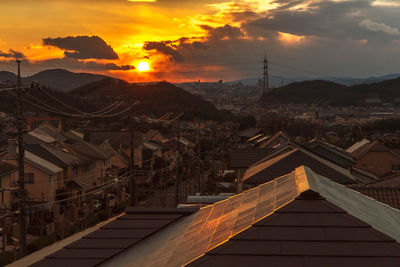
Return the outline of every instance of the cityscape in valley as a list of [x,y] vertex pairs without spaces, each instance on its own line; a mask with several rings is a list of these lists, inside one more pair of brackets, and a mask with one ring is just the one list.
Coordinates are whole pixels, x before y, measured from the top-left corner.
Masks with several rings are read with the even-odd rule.
[[[400,266],[400,35],[399,4],[395,1],[334,0],[270,1],[248,0],[221,1],[215,0],[186,1],[148,0],[89,1],[45,0],[36,6],[29,0],[0,2],[0,9],[18,12],[22,25],[4,24],[10,15],[0,18],[0,106],[0,266],[339,266]],[[30,11],[42,15],[41,21],[29,21]]]

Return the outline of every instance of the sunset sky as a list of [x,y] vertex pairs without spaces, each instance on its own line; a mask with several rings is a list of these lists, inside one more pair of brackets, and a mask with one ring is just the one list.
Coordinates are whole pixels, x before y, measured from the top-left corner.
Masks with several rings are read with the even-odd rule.
[[[240,0],[236,1],[212,0],[157,0],[151,1],[102,0],[0,0],[0,70],[15,71],[15,56],[23,58],[23,77],[45,69],[61,68],[73,71],[100,73],[122,78],[132,82],[166,80],[174,82],[198,80],[208,81],[241,79],[261,76],[263,55],[268,54],[272,75],[313,77],[322,76],[353,76],[362,77],[400,72],[400,1],[372,0],[337,0],[333,1],[311,0]],[[149,67],[143,69],[145,62]]]

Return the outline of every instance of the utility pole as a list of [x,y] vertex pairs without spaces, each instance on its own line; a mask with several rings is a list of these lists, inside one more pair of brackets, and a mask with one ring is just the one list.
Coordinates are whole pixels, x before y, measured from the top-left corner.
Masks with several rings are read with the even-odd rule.
[[264,65],[263,82],[263,94],[268,93],[269,91],[269,78],[268,61],[267,57],[265,54],[264,61]]
[[23,133],[25,126],[22,107],[22,84],[20,71],[20,67],[21,61],[17,58],[18,69],[17,92],[17,100],[18,104],[17,111],[17,119],[16,124],[18,132],[18,171],[19,177],[18,181],[19,187],[18,195],[19,199],[19,220],[20,236],[19,238],[22,255],[25,255],[27,251],[26,236],[25,206],[25,200],[26,194],[25,190],[24,169],[24,153],[25,153],[23,141]]
[[201,123],[200,125],[200,120],[198,120],[197,135],[197,146],[198,144],[197,151],[198,156],[197,165],[198,169],[196,185],[196,193],[200,192],[201,190],[201,184],[200,179],[201,171],[200,167],[201,168],[200,164],[201,162],[201,151],[200,134],[200,129]]
[[176,194],[175,192],[176,200],[176,205],[180,204],[179,203],[180,197],[180,165],[179,167],[180,159],[180,154],[179,150],[180,144],[180,135],[179,122],[179,118],[176,122]]
[[217,139],[216,130],[216,126],[214,123],[212,130],[213,128],[212,147],[212,160],[213,178],[213,183],[216,182],[217,173],[216,162],[216,143]]
[[2,248],[4,254],[6,252],[7,238],[7,233],[6,220],[4,217],[2,220],[2,226],[3,230],[2,237]]
[[130,194],[130,206],[133,207],[136,205],[137,198],[136,193],[136,184],[134,178],[134,171],[135,173],[134,164],[134,115],[133,106],[129,117],[130,119],[130,166],[129,164],[130,174],[129,184]]

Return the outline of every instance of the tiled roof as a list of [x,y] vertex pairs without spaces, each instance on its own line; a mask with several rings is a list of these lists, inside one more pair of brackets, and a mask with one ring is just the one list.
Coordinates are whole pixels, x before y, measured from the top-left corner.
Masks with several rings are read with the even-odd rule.
[[384,203],[393,207],[397,209],[400,209],[400,186],[395,187],[385,186],[380,186],[358,185],[354,185],[352,186],[348,186],[353,189],[380,202]]
[[45,144],[47,143],[42,140],[29,134],[24,134],[23,136],[23,140],[25,144]]
[[28,133],[28,135],[30,135],[39,139],[46,143],[53,143],[57,141],[56,139],[55,139],[51,136],[37,128],[37,129],[34,130]]
[[374,141],[374,142],[366,144],[362,146],[353,152],[352,153],[353,156],[358,159],[365,155],[366,153],[371,152],[388,152],[392,153],[398,157],[400,158],[393,150],[391,150],[379,141]]
[[24,158],[25,156],[25,160],[38,167],[46,172],[50,174],[56,174],[63,171],[63,169],[44,159],[28,151],[25,151]]
[[80,140],[82,141],[77,141],[71,145],[69,145],[69,148],[73,150],[77,153],[82,155],[88,158],[98,160],[104,160],[108,158],[109,158],[109,156],[107,152],[99,147],[90,143]]
[[400,266],[400,245],[393,239],[377,231],[369,225],[350,215],[345,211],[322,198],[316,193],[310,190],[303,193],[294,201],[279,209],[272,215],[256,223],[248,229],[240,233],[221,245],[209,251],[203,256],[193,262],[188,266]]
[[351,154],[337,147],[327,143],[318,140],[314,140],[310,142],[305,144],[304,146],[311,151],[316,154],[328,160],[345,168],[347,168],[355,164],[355,160]]
[[303,166],[284,176],[231,197],[227,199],[202,208],[199,211],[137,245],[104,262],[104,266],[185,266],[190,263],[194,266],[200,265],[211,266],[398,266],[400,262],[400,245],[395,241],[400,242],[400,211],[372,199],[317,174],[307,167]]
[[281,131],[280,131],[277,133],[261,145],[260,146],[260,147],[265,148],[265,147],[269,147],[277,140],[279,141],[280,138],[284,140],[285,141],[279,142],[282,143],[291,141],[290,137],[285,133]]
[[[124,146],[129,146],[130,144],[130,133],[128,132],[111,132],[95,131],[91,131],[87,133],[88,138],[87,140],[92,143],[98,145],[102,144],[106,139],[114,149],[117,150],[119,149],[121,144]],[[142,135],[139,131],[135,131],[134,134],[134,142],[135,146],[137,146],[142,143]]]
[[62,151],[59,149],[43,144],[27,144],[26,146],[26,150],[56,165],[61,167],[68,166],[73,164],[77,164],[79,161],[79,159]]
[[256,135],[261,132],[261,129],[252,127],[250,128],[248,128],[239,132],[239,136],[241,137],[250,138]]
[[233,168],[247,168],[251,165],[266,157],[266,156],[274,150],[267,148],[233,148],[231,152],[230,167]]
[[345,150],[349,153],[352,153],[363,146],[370,143],[370,141],[366,139],[364,139],[362,140],[358,142],[357,142],[351,146],[347,149]]
[[46,258],[32,265],[36,267],[72,267],[84,267],[97,265],[133,246],[137,244],[168,226],[197,211],[198,208],[165,209],[145,208],[128,208],[126,214],[77,241],[54,253],[45,257]]
[[400,187],[400,174],[398,173],[397,173],[386,177],[378,179],[378,180],[371,182],[367,184],[370,187]]
[[[244,183],[255,184],[259,184],[267,182],[291,172],[298,167],[304,165],[309,167],[318,174],[331,179],[336,182],[343,184],[352,184],[356,182],[348,176],[342,173],[348,170],[343,170],[343,172],[338,171],[339,165],[335,168],[326,163],[312,156],[299,149],[298,150],[290,152],[280,156],[279,159],[275,158],[271,158],[266,162],[261,162],[248,170],[251,175],[244,175]],[[252,171],[252,168],[257,170],[256,172]]]

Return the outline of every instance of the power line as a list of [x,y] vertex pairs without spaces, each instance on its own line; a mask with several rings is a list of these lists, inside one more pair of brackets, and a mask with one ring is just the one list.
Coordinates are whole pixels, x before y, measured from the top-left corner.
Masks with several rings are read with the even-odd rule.
[[[46,106],[42,106],[34,103],[24,98],[21,100],[33,106],[45,111],[56,114],[61,115],[78,118],[83,118],[87,119],[94,118],[109,118],[118,116],[124,114],[139,103],[138,101],[121,111],[113,114],[97,115],[86,115],[88,116],[77,114],[67,113],[59,110],[50,106],[46,104],[43,104]],[[38,99],[28,94],[26,95],[28,95],[34,99]],[[35,100],[40,103],[44,103],[40,100]],[[16,95],[10,92],[8,92],[14,95]]]
[[52,95],[46,90],[40,86],[39,85],[38,89],[52,99],[63,105],[68,108],[76,112],[86,115],[102,115],[107,114],[114,110],[122,104],[124,102],[116,102],[104,108],[92,113],[87,113],[77,109],[67,104],[63,101],[60,100],[56,97]]

